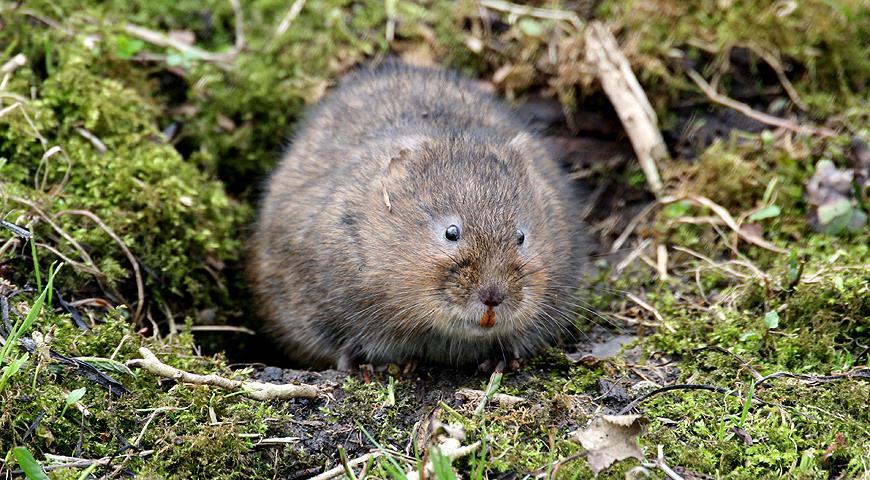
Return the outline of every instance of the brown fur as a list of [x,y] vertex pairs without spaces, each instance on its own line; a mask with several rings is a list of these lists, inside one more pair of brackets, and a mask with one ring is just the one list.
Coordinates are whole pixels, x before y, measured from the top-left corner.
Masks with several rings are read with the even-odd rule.
[[[418,360],[460,364],[493,358],[527,356],[554,342],[570,327],[570,302],[587,249],[570,184],[541,143],[522,126],[508,108],[472,83],[451,73],[391,63],[376,70],[353,73],[310,112],[288,152],[270,179],[251,247],[250,273],[260,310],[269,330],[290,356],[312,366],[335,365],[341,358],[376,363]],[[504,296],[502,303],[494,308],[497,323],[491,328],[481,327],[486,291]],[[447,241],[445,231],[451,223],[460,227],[460,241]],[[517,245],[516,228],[524,230],[525,243]]]

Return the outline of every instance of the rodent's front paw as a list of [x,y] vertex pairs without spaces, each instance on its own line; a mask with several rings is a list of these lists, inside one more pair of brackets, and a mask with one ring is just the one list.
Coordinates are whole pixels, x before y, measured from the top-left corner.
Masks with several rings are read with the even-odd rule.
[[479,371],[486,373],[502,373],[506,371],[513,372],[520,370],[525,362],[523,359],[517,358],[512,358],[508,359],[488,359],[478,365]]

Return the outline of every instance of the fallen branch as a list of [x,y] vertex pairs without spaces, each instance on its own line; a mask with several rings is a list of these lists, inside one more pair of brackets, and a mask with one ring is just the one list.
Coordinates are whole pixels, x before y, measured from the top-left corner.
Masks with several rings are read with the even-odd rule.
[[234,391],[240,391],[250,398],[263,401],[296,398],[315,398],[319,392],[317,386],[302,384],[298,385],[290,384],[275,384],[252,381],[233,380],[213,374],[203,375],[186,372],[162,363],[148,348],[143,347],[138,350],[143,358],[130,360],[125,364],[131,368],[140,368],[150,373],[163,377],[173,379],[181,383],[212,386]]
[[765,124],[803,134],[815,135],[825,137],[832,137],[836,136],[836,132],[828,128],[804,125],[799,124],[792,121],[770,115],[756,110],[748,105],[721,94],[716,91],[714,87],[704,80],[700,74],[694,70],[689,70],[687,73],[689,77],[711,101],[732,109],[739,112],[748,117]]
[[605,93],[613,105],[631,142],[650,189],[656,196],[660,196],[663,189],[663,184],[655,162],[669,160],[669,154],[658,126],[657,116],[632,70],[629,62],[620,49],[616,39],[606,26],[597,21],[592,23],[586,28],[585,46],[586,54],[585,61],[591,68],[600,82]]

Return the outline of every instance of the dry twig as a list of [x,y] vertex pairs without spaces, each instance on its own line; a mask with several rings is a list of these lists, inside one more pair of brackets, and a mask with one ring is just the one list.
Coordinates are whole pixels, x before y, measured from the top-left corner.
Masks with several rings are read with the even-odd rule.
[[244,381],[228,379],[215,374],[203,375],[186,372],[162,363],[148,348],[143,347],[138,350],[143,358],[130,360],[125,364],[131,368],[140,368],[150,373],[175,380],[181,383],[214,386],[228,390],[241,391],[250,398],[263,401],[296,398],[315,398],[319,392],[317,386],[302,384],[298,385],[292,384],[273,384],[254,381]]
[[27,61],[26,55],[19,53],[3,64],[0,68],[0,73],[5,74],[12,73],[18,68],[25,65]]
[[769,380],[779,378],[789,378],[808,383],[823,383],[835,381],[858,379],[870,380],[870,369],[866,368],[860,368],[840,374],[824,375],[796,374],[789,372],[778,372],[762,377],[755,382],[756,387]]
[[699,384],[676,384],[658,388],[643,395],[635,399],[619,411],[616,415],[624,415],[631,411],[640,403],[656,395],[670,391],[679,390],[706,390],[729,395],[738,396],[731,391],[722,387]]
[[176,329],[181,331],[204,332],[227,332],[240,333],[248,335],[255,335],[257,332],[249,328],[239,326],[227,325],[196,325],[189,327],[186,325],[178,325]]
[[651,202],[630,220],[628,224],[619,236],[614,242],[610,249],[610,253],[614,253],[621,248],[643,219],[659,205],[655,202]]
[[226,53],[217,53],[208,51],[173,38],[163,33],[133,24],[127,24],[124,28],[127,33],[145,42],[161,47],[175,49],[194,58],[213,63],[222,68],[228,68],[229,64],[234,60],[236,53],[234,50]]
[[748,105],[721,94],[700,75],[697,71],[689,70],[687,74],[710,100],[714,102],[737,111],[748,117],[765,124],[803,134],[814,135],[825,137],[835,137],[837,133],[829,128],[805,125],[757,111]]
[[659,468],[666,474],[669,479],[674,480],[684,480],[682,476],[680,475],[670,467],[669,467],[665,461],[663,449],[663,445],[657,445],[657,457],[655,462],[650,464],[644,464],[649,468]]
[[[346,472],[346,466],[341,464],[316,476],[311,478],[311,480],[330,480],[339,477]],[[362,464],[366,463],[370,460],[375,459],[383,455],[381,451],[376,451],[361,456],[355,459],[348,461],[346,465],[349,467],[353,467]]]
[[757,55],[766,62],[775,73],[787,94],[794,104],[800,109],[807,112],[810,108],[803,102],[794,86],[786,75],[781,61],[774,55],[763,48],[750,44],[745,47]]
[[305,4],[305,0],[295,0],[285,16],[281,21],[275,31],[275,36],[279,36],[285,33],[293,21],[301,12]]
[[655,162],[669,159],[669,154],[658,126],[657,116],[632,70],[629,62],[620,49],[616,39],[606,26],[599,22],[592,22],[586,29],[586,54],[585,61],[593,70],[607,96],[613,105],[630,140],[651,191],[658,196],[662,194],[663,184]]
[[639,297],[632,293],[626,292],[626,297],[643,309],[653,314],[653,315],[659,323],[672,333],[676,333],[676,330],[665,322],[663,317],[658,310],[648,303]]
[[70,214],[84,216],[91,220],[110,236],[121,249],[132,265],[137,288],[137,295],[138,299],[133,318],[134,323],[138,325],[140,320],[145,303],[144,282],[140,269],[138,261],[121,238],[110,229],[98,216],[91,212],[86,210],[65,210],[55,214],[55,218],[63,215]]
[[754,234],[741,229],[739,225],[725,208],[719,205],[708,198],[697,195],[686,195],[678,197],[671,196],[660,199],[658,203],[665,204],[674,203],[680,201],[689,201],[708,208],[721,218],[732,231],[745,241],[762,248],[779,253],[788,253],[788,250],[781,248]]
[[483,7],[516,15],[523,15],[543,19],[566,21],[572,24],[578,30],[582,28],[582,22],[579,16],[574,12],[567,10],[547,9],[527,6],[508,2],[501,0],[480,0],[479,4]]

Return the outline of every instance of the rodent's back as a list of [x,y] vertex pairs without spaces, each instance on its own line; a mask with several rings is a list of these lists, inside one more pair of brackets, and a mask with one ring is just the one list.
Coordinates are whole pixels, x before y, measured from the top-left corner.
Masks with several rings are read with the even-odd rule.
[[[541,145],[516,122],[508,108],[467,80],[447,71],[415,68],[393,63],[374,71],[361,70],[347,78],[308,114],[288,153],[270,179],[252,246],[249,269],[263,317],[290,355],[313,364],[332,364],[343,354],[369,361],[399,361],[412,357],[460,363],[499,353],[526,355],[555,340],[568,319],[565,305],[546,305],[565,301],[585,250],[573,212],[569,185]],[[481,307],[502,312],[496,329],[478,331],[468,324]],[[511,242],[522,223],[530,232],[535,256]],[[443,227],[459,223],[466,232],[462,242],[444,241]],[[483,291],[505,293],[494,308],[479,305]]]

